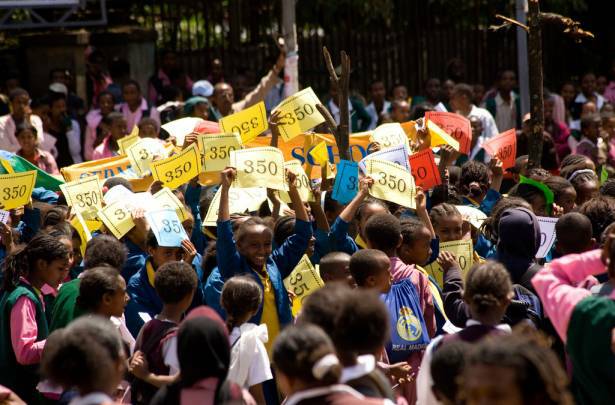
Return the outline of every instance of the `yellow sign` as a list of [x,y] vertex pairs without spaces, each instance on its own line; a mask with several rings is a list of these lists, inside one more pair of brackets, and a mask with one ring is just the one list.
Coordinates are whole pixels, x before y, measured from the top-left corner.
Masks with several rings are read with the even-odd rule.
[[118,153],[121,155],[125,155],[128,148],[130,146],[137,142],[140,138],[139,137],[139,130],[138,125],[135,124],[130,134],[121,138],[117,141],[118,147]]
[[408,138],[402,127],[399,123],[387,123],[379,126],[374,130],[371,136],[371,141],[379,143],[382,149],[394,147],[400,145],[405,146],[407,151],[409,148]]
[[20,207],[28,204],[36,181],[37,173],[36,170],[24,172],[0,175],[0,203],[2,203],[4,211]]
[[230,165],[230,152],[232,151],[241,149],[242,141],[239,135],[235,133],[228,133],[224,134],[214,134],[198,135],[198,146],[204,158],[203,159],[202,172],[218,172]]
[[427,120],[427,128],[430,134],[431,140],[431,147],[434,147],[442,145],[449,145],[453,147],[458,152],[460,148],[459,142],[453,138],[433,122],[431,120]]
[[185,206],[169,188],[163,187],[160,191],[153,196],[154,200],[163,208],[168,208],[175,209],[179,219],[183,223],[189,216],[186,210]]
[[68,205],[84,216],[84,218],[89,220],[94,218],[98,210],[102,208],[102,195],[100,181],[98,177],[94,176],[90,176],[77,180],[60,185],[60,188],[66,199]]
[[180,153],[166,159],[152,162],[150,166],[152,173],[154,179],[162,182],[164,186],[174,189],[188,182],[193,178],[198,176],[201,170],[201,157],[196,144],[192,144]]
[[[266,191],[263,187],[255,188],[235,188],[231,187],[229,190],[229,213],[232,214],[244,213],[247,211],[256,211],[267,198]],[[221,192],[221,188],[219,188],[211,202],[205,217],[202,222],[204,226],[216,226],[218,218]]]
[[286,142],[326,121],[316,108],[316,104],[322,104],[310,86],[307,88],[298,92],[282,101],[275,109],[275,111],[280,111],[282,120],[284,124],[279,126],[280,133],[284,141]]
[[258,148],[245,149],[231,152],[231,166],[235,167],[237,171],[237,176],[234,186],[238,188],[265,187],[280,190],[285,190],[285,184],[284,159],[282,152],[278,149],[274,147],[262,147]]
[[[303,202],[314,202],[314,196],[311,187],[310,180],[299,161],[295,159],[290,161],[284,162],[284,169],[288,170],[296,175],[296,180],[295,184],[301,198]],[[286,191],[281,191],[280,194],[281,200],[289,204],[290,198]]]
[[239,112],[223,118],[218,122],[223,133],[235,133],[240,135],[242,143],[246,143],[251,141],[264,131],[268,129],[268,125],[265,105],[262,101],[254,105]]
[[[473,248],[472,239],[463,240],[440,243],[439,248],[440,252],[445,251],[455,254],[459,267],[464,278],[466,274],[473,264]],[[428,274],[433,277],[441,288],[443,288],[443,270],[436,260],[434,262],[424,267]]]
[[373,178],[374,182],[369,191],[371,195],[377,198],[395,203],[413,209],[415,208],[415,184],[414,179],[410,173],[402,166],[392,162],[376,159],[366,159],[367,171],[367,175]]
[[305,298],[318,289],[323,287],[324,283],[315,269],[307,255],[304,255],[298,264],[284,281],[284,285],[287,290],[293,294],[293,315],[296,315],[299,311]]
[[312,158],[316,164],[323,166],[327,161],[328,163],[329,155],[327,145],[325,141],[322,141],[316,145],[309,153]]
[[70,222],[72,226],[76,229],[79,235],[81,241],[80,250],[83,257],[85,254],[86,246],[88,241],[92,239],[92,234],[91,236],[90,230],[87,225],[80,213],[76,212],[74,217]]
[[138,176],[142,176],[146,173],[150,171],[150,165],[152,161],[156,159],[167,158],[169,154],[162,143],[159,140],[150,138],[144,138],[138,140],[126,149],[126,153],[133,169]]
[[120,239],[135,226],[131,213],[129,204],[123,201],[117,201],[109,205],[105,206],[102,210],[98,211],[98,216],[109,230],[110,230],[117,239]]

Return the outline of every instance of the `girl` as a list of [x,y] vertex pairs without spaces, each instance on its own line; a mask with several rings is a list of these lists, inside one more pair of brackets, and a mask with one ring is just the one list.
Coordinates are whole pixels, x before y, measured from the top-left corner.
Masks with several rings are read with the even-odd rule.
[[259,286],[250,276],[234,276],[226,282],[222,291],[221,304],[227,315],[226,323],[230,333],[231,359],[228,379],[248,389],[258,403],[265,403],[265,398],[263,392],[262,383],[273,378],[267,353],[264,343],[268,340],[266,325],[258,325],[248,322],[257,312],[262,302],[262,293]]
[[569,179],[569,176],[574,172],[578,170],[588,169],[594,171],[596,170],[596,166],[591,159],[582,155],[572,154],[567,156],[561,161],[560,166],[560,176],[566,179]]
[[463,201],[463,205],[469,205],[479,209],[489,216],[494,206],[501,197],[499,190],[501,186],[503,175],[502,164],[497,158],[493,158],[490,164],[492,175],[490,179],[490,171],[488,166],[481,162],[473,160],[467,162],[461,167],[460,188],[464,196]]
[[599,181],[598,177],[594,171],[590,169],[582,169],[572,172],[567,179],[572,184],[575,189],[577,194],[576,205],[579,206],[595,197],[599,194]]
[[27,246],[6,258],[4,265],[4,274],[3,295],[0,301],[0,383],[10,388],[27,403],[34,402],[35,387],[38,381],[37,369],[48,333],[48,323],[45,313],[46,309],[41,289],[46,284],[56,289],[68,270],[70,250],[59,240],[46,234],[39,234],[30,241]]
[[337,384],[341,376],[342,366],[335,354],[334,346],[328,336],[318,327],[311,325],[302,326],[290,326],[281,333],[274,346],[273,359],[275,365],[277,382],[282,393],[286,395],[285,405],[329,404],[333,403],[342,405],[367,404],[385,404],[383,399],[368,399],[347,385]]
[[542,190],[531,184],[520,183],[511,188],[509,195],[513,197],[519,197],[525,200],[531,205],[534,214],[540,216],[548,216],[548,209],[551,207],[547,207],[547,201],[544,194]]
[[114,111],[115,102],[112,94],[107,91],[102,91],[98,97],[98,104],[99,108],[90,110],[86,116],[87,127],[86,128],[84,148],[84,156],[87,161],[92,160],[94,149],[103,142],[104,139],[109,130],[106,120],[107,116]]
[[53,382],[60,385],[65,389],[77,388],[80,396],[72,400],[71,404],[99,405],[113,403],[116,391],[124,375],[126,356],[120,335],[106,318],[95,316],[81,318],[72,323],[66,328],[58,330],[51,335],[42,360],[43,373]]
[[432,208],[429,215],[435,234],[439,239],[440,243],[445,242],[461,240],[464,234],[463,229],[463,219],[460,213],[454,205],[443,203]]
[[50,153],[39,148],[36,128],[26,121],[24,121],[16,126],[15,135],[20,146],[20,149],[15,153],[42,170],[50,174],[58,175],[60,174],[54,157]]
[[[481,233],[479,237],[479,241],[476,248],[480,255],[486,258],[491,258],[495,257],[495,249],[498,239],[498,227],[500,218],[503,212],[510,208],[515,208],[522,207],[531,210],[532,208],[527,201],[519,197],[510,197],[501,199],[494,207],[491,215],[487,217],[480,229]],[[483,250],[478,249],[479,243]]]
[[109,128],[108,134],[104,139],[101,144],[95,148],[92,154],[92,159],[95,160],[115,156],[117,156],[119,148],[117,141],[122,138],[127,134],[127,127],[126,120],[122,114],[117,112],[111,112],[105,119],[105,124],[107,124]]
[[562,177],[556,176],[550,176],[542,182],[554,193],[554,203],[563,209],[563,213],[566,214],[574,210],[576,206],[577,193],[573,185],[568,181]]

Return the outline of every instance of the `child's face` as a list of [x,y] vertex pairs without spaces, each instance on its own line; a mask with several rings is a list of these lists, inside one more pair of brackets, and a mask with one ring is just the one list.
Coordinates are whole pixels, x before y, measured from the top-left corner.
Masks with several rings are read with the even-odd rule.
[[574,99],[576,94],[575,87],[571,84],[567,84],[562,87],[561,91],[561,95],[564,100],[567,104],[571,103]]
[[546,199],[541,195],[536,195],[530,202],[533,211],[536,216],[548,216],[547,213],[547,208]]
[[101,96],[99,100],[99,105],[101,113],[101,115],[105,116],[111,112],[113,111],[114,107],[113,97],[111,95],[107,94],[102,96]]
[[141,94],[137,87],[134,84],[130,84],[123,87],[122,94],[123,98],[128,105],[136,105],[141,102]]
[[524,399],[517,383],[516,373],[514,369],[507,367],[478,364],[477,365],[469,366],[464,373],[463,385],[465,393],[465,405],[478,405],[482,404],[501,405],[520,405],[524,404]]
[[422,227],[418,232],[413,243],[409,244],[403,243],[402,244],[398,251],[399,256],[402,261],[407,264],[426,265],[432,253],[431,244],[431,236],[430,232],[426,227]]
[[158,134],[155,126],[150,124],[144,124],[146,125],[141,125],[139,128],[139,137],[142,138],[158,138]]
[[162,247],[160,246],[156,248],[149,247],[148,252],[152,259],[153,267],[156,269],[168,262],[180,260],[182,256],[182,249],[174,247]]
[[64,259],[58,259],[48,262],[39,259],[39,263],[38,267],[41,280],[46,284],[55,289],[57,289],[59,285],[65,278],[69,270],[69,259],[68,258]]
[[454,215],[449,217],[443,217],[438,219],[437,224],[434,224],[434,230],[441,242],[445,242],[461,240],[463,236],[463,221],[461,216],[457,215]]
[[124,278],[118,275],[117,286],[116,290],[112,293],[106,294],[103,298],[105,315],[111,316],[121,317],[129,300],[129,297],[126,291],[126,284]]
[[615,117],[611,117],[611,118],[605,120],[602,127],[603,129],[607,134],[609,138],[609,139],[613,139],[615,136]]
[[251,225],[245,232],[241,239],[237,241],[237,248],[240,254],[245,257],[250,265],[255,269],[261,270],[265,265],[267,260],[271,254],[272,250],[272,234],[266,226],[262,225]]
[[37,136],[31,129],[26,129],[21,131],[17,137],[19,143],[22,150],[27,153],[31,152],[35,150],[37,146]]
[[598,185],[596,181],[587,181],[577,186],[576,191],[577,192],[576,205],[579,206],[597,196],[599,191]]
[[556,202],[556,204],[562,207],[565,213],[571,212],[576,206],[577,193],[573,186],[568,188],[564,189]]
[[392,276],[390,270],[390,259],[384,256],[379,259],[379,268],[377,273],[372,276],[368,277],[365,286],[368,288],[376,289],[380,293],[386,293],[390,290],[392,282]]
[[324,283],[337,282],[343,282],[348,284],[353,289],[356,285],[352,276],[349,270],[350,257],[335,263],[331,263],[323,279]]
[[122,139],[120,138],[124,137],[127,133],[127,124],[125,119],[123,118],[119,118],[112,121],[110,128],[111,136],[114,140]]
[[587,137],[589,139],[593,141],[596,141],[600,133],[601,126],[601,122],[599,121],[595,121],[583,129],[583,135]]

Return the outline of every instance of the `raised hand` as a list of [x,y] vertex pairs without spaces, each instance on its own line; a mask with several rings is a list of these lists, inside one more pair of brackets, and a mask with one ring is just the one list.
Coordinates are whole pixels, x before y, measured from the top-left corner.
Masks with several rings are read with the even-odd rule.
[[227,189],[228,190],[231,186],[236,177],[236,169],[232,167],[227,167],[222,171],[220,173],[221,185],[222,187]]

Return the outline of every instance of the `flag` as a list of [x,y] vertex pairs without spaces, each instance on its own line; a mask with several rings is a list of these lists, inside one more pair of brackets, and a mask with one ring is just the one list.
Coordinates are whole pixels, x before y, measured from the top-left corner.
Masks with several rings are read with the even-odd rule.
[[41,187],[51,191],[59,191],[59,186],[64,183],[64,181],[47,173],[23,158],[13,153],[4,150],[0,150],[0,174],[7,174],[13,172],[24,172],[34,170],[38,171],[37,172],[35,187]]

